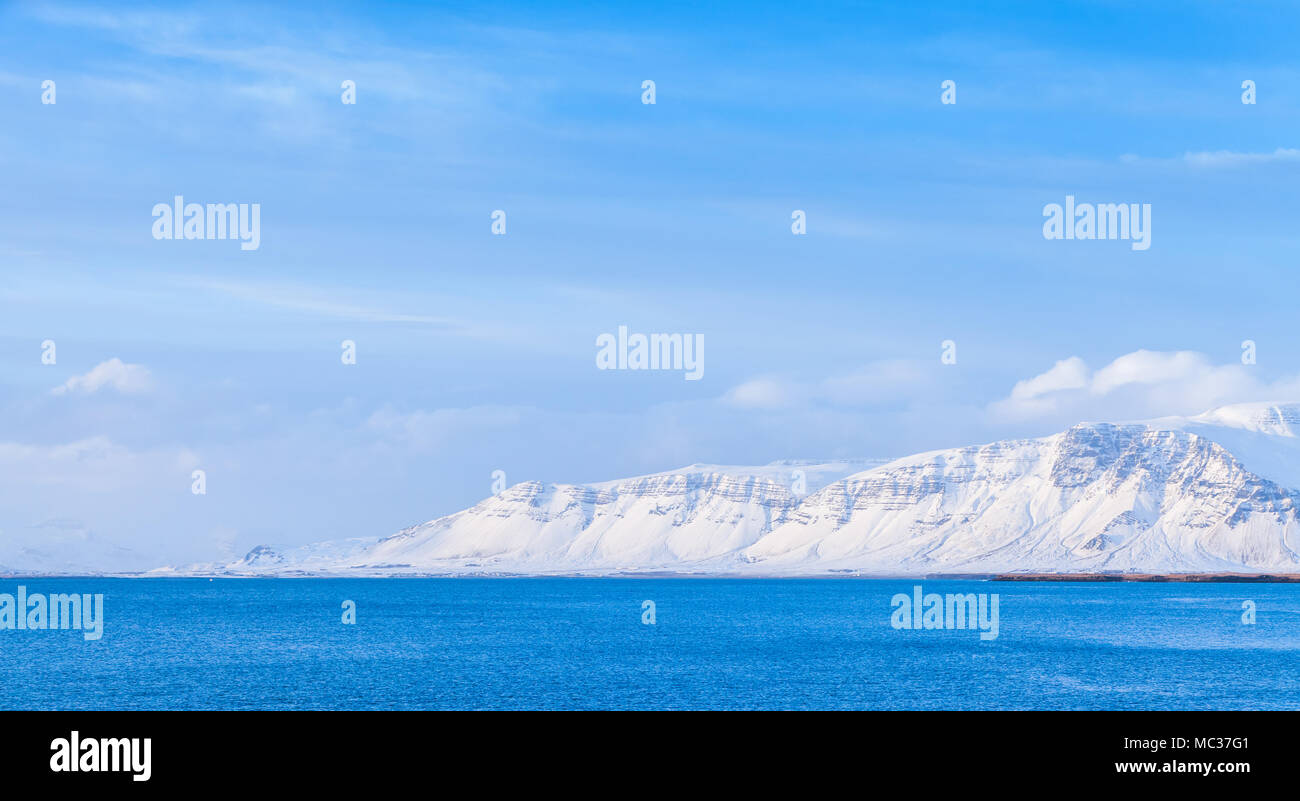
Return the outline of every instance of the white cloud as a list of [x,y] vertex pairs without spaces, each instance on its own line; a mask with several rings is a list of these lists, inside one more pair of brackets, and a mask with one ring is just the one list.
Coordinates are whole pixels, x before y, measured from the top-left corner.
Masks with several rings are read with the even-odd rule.
[[787,408],[796,404],[806,394],[796,384],[776,378],[764,377],[744,382],[728,391],[723,398],[725,403],[739,408],[761,410],[767,410]]
[[1095,395],[1105,395],[1122,387],[1134,384],[1156,385],[1201,378],[1215,369],[1204,355],[1190,351],[1170,352],[1159,352],[1139,350],[1116,359],[1094,375],[1088,390]]
[[1017,382],[1013,388],[1010,397],[1005,403],[1011,405],[1022,413],[1030,412],[1036,414],[1053,411],[1056,407],[1055,394],[1066,391],[1082,389],[1088,386],[1090,378],[1090,372],[1085,362],[1076,356],[1058,362],[1049,370],[1032,378]]
[[1119,357],[1094,372],[1077,356],[1059,362],[1046,372],[1017,383],[1008,396],[990,405],[989,412],[996,421],[1053,420],[1066,425],[1086,420],[1127,420],[1202,412],[1227,404],[1265,400],[1282,401],[1300,399],[1300,377],[1286,377],[1269,383],[1260,377],[1257,367],[1238,364],[1215,364],[1204,354],[1188,351],[1166,352],[1139,350]]
[[1012,390],[1011,397],[1026,400],[1035,399],[1052,392],[1071,389],[1078,389],[1088,385],[1089,371],[1084,361],[1076,356],[1065,360],[1059,361],[1048,371],[1032,378],[1018,382]]
[[53,394],[59,395],[76,393],[93,394],[104,388],[110,388],[124,394],[140,394],[150,391],[153,387],[152,377],[148,369],[141,365],[123,363],[119,358],[115,357],[97,365],[85,374],[72,377],[62,385],[53,389]]

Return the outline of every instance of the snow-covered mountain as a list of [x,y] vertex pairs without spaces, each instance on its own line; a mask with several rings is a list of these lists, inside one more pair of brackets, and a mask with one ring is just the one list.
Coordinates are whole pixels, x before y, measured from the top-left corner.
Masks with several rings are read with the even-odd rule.
[[1300,404],[1255,404],[1222,408],[1200,416],[1124,424],[1084,423],[1052,436],[931,452],[883,463],[780,463],[756,468],[700,465],[653,475],[591,485],[520,483],[467,509],[376,540],[318,544],[284,552],[260,546],[242,560],[216,571],[235,574],[592,574],[669,572],[750,575],[805,575],[849,572],[895,575],[986,572],[1081,572],[1300,571]]

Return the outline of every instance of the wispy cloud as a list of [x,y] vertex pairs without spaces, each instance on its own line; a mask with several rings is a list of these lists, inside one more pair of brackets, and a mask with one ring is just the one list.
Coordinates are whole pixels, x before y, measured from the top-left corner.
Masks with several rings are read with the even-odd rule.
[[935,388],[936,378],[934,367],[910,360],[880,360],[854,370],[837,373],[819,380],[807,381],[776,376],[761,376],[744,382],[730,389],[721,399],[724,404],[741,409],[762,410],[787,409],[802,405],[823,405],[848,408],[870,406],[918,397]]
[[1300,149],[1288,148],[1278,148],[1272,152],[1256,153],[1227,151],[1223,150],[1217,151],[1187,152],[1182,159],[1188,164],[1199,167],[1229,167],[1278,162],[1291,162],[1300,161]]
[[104,389],[111,389],[123,394],[143,394],[153,389],[154,383],[149,370],[141,365],[125,363],[115,357],[97,365],[85,374],[72,377],[62,385],[54,388],[51,393],[58,395],[73,394],[93,394]]
[[339,300],[333,295],[314,287],[200,280],[193,283],[201,289],[223,293],[246,302],[294,310],[320,316],[362,322],[391,323],[413,323],[450,329],[459,328],[460,324],[452,318],[402,312],[384,308],[354,304]]

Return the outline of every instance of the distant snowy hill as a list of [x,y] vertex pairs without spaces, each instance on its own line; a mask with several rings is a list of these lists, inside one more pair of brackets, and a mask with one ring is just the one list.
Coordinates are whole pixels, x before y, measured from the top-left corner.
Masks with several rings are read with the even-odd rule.
[[0,531],[0,576],[17,574],[30,575],[90,575],[138,570],[146,558],[138,552],[101,540],[75,523],[55,520],[22,532]]
[[1050,437],[931,452],[884,463],[781,463],[760,467],[693,466],[681,470],[591,485],[520,483],[467,509],[379,539],[317,544],[284,552],[261,546],[237,563],[211,568],[211,572],[246,575],[542,574],[687,573],[751,575],[810,575],[850,572],[891,575],[957,572],[1200,571],[1300,571],[1300,436],[1300,404],[1255,404],[1222,408],[1200,416],[1124,424],[1085,423]]

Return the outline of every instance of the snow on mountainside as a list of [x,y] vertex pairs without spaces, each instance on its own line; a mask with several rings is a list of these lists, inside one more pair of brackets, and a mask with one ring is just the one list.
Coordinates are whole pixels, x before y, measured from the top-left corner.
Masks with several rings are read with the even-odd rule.
[[1300,488],[1300,404],[1243,404],[1221,408],[1193,418],[1171,418],[1152,422],[1152,424],[1198,434],[1212,440],[1228,449],[1252,471],[1291,488]]
[[1127,424],[1085,423],[1053,436],[932,452],[883,463],[781,463],[755,468],[697,465],[681,470],[591,485],[520,483],[463,511],[422,524],[383,539],[319,544],[281,553],[264,547],[217,571],[235,574],[390,574],[719,573],[745,575],[805,575],[847,572],[904,575],[944,572],[1243,571],[1300,571],[1300,404],[1256,404],[1223,408],[1203,415]]

